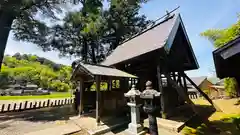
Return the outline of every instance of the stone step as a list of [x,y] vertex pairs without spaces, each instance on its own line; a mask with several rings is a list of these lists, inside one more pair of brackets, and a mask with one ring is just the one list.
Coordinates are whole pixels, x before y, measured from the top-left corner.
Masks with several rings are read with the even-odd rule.
[[[158,128],[162,128],[168,130],[168,131],[177,133],[180,132],[185,125],[185,122],[181,122],[165,119],[161,118],[157,118],[157,122]],[[144,121],[144,125],[145,127],[149,127],[149,123],[148,119],[145,119]]]
[[99,135],[104,134],[110,132],[110,131],[120,127],[124,125],[129,123],[129,121],[125,121],[121,122],[117,124],[111,125],[112,126],[105,125],[95,129],[88,130],[87,132],[91,135]]

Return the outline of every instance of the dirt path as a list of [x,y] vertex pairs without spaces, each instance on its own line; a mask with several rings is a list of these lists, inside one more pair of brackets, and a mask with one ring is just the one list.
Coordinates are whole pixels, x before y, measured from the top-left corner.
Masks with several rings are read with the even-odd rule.
[[68,120],[71,115],[70,110],[71,106],[65,106],[61,107],[47,108],[41,109],[28,111],[16,113],[12,113],[0,114],[0,135],[23,135],[23,134],[35,131],[53,127],[57,126],[60,124],[64,124],[66,120]]

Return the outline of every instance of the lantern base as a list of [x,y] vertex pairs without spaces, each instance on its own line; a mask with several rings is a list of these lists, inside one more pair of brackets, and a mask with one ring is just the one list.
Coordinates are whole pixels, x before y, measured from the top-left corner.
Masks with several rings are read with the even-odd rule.
[[142,135],[147,132],[143,130],[143,126],[140,124],[135,124],[131,123],[128,125],[128,129],[125,131],[130,135]]

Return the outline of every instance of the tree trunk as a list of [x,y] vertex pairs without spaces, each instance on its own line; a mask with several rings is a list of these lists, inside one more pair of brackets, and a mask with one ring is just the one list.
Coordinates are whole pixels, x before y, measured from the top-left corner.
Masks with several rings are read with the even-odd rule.
[[97,64],[96,55],[95,54],[95,50],[94,43],[91,44],[91,50],[92,54],[91,57],[92,55],[92,60],[93,64]]
[[1,70],[1,67],[3,59],[6,46],[10,30],[11,30],[11,26],[14,19],[14,17],[6,13],[7,12],[0,11],[0,64],[1,62],[0,67]]
[[87,59],[88,53],[88,47],[86,39],[83,39],[83,57],[82,55],[84,63],[88,63],[88,57]]

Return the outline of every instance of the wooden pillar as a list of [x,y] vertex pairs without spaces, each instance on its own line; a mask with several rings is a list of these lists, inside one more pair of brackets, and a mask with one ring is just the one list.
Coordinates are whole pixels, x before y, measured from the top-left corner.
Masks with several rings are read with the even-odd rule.
[[[183,77],[183,84],[186,95],[188,95],[188,89],[186,80],[185,76],[181,76]],[[185,72],[180,73],[183,74]]]
[[109,76],[108,78],[107,87],[107,91],[111,91],[112,89],[112,80]]
[[83,79],[80,79],[79,86],[79,91],[80,89],[79,95],[80,93],[80,99],[79,99],[80,101],[79,104],[80,102],[79,107],[79,114],[80,116],[83,112],[84,104],[83,93],[84,95],[84,83]]
[[161,112],[162,118],[166,118],[166,113],[165,115],[166,111],[165,104],[165,99],[164,92],[162,84],[161,71],[161,69],[160,62],[157,67],[157,72],[158,86],[159,90],[161,93],[160,99],[161,107]]
[[[182,77],[180,72],[177,72],[178,76],[177,80],[180,86],[183,87],[184,91],[185,94],[185,89],[182,81]],[[179,95],[178,97],[179,99],[179,105],[184,105],[185,100]],[[187,94],[187,93],[186,92],[186,94]]]
[[176,80],[176,76],[175,72],[172,72],[172,76],[174,81],[178,81]]
[[100,104],[101,101],[100,96],[100,76],[96,76],[95,81],[96,79],[96,121],[97,125],[100,125],[100,112],[101,114],[100,109],[101,105]]

